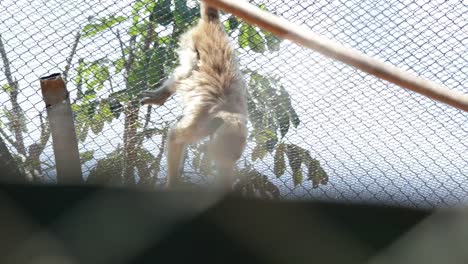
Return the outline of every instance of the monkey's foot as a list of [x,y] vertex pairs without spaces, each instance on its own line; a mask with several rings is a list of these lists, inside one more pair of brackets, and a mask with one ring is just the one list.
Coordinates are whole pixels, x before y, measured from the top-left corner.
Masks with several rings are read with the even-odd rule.
[[163,105],[171,95],[171,93],[167,91],[163,90],[156,90],[154,91],[145,91],[141,93],[142,98],[143,97],[139,102],[143,105],[150,104]]

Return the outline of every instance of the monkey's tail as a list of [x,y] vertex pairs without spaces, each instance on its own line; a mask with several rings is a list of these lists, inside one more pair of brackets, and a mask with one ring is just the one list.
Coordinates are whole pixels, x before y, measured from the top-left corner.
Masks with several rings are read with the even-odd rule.
[[216,9],[212,7],[210,7],[202,0],[201,0],[200,5],[201,19],[207,22],[219,22],[220,20],[219,11]]

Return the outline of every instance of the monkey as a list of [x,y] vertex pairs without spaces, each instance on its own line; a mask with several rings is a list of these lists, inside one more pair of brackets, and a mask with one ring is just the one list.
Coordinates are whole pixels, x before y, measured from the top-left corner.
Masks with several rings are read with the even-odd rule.
[[179,64],[159,88],[142,92],[141,105],[149,104],[162,105],[175,93],[181,94],[183,99],[183,110],[182,117],[169,129],[167,150],[168,168],[166,188],[171,188],[180,183],[181,173],[187,145],[209,137],[207,150],[209,155],[215,163],[217,172],[217,185],[228,191],[232,188],[235,178],[235,164],[240,158],[245,148],[247,139],[247,86],[240,70],[237,57],[222,23],[221,24],[219,11],[200,1],[200,18],[197,24],[180,36],[178,43],[178,50]]

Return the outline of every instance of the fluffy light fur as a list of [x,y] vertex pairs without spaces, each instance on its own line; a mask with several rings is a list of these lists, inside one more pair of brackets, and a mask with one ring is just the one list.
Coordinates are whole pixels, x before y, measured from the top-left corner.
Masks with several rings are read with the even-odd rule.
[[201,3],[201,18],[196,26],[192,28],[180,37],[178,53],[180,64],[158,90],[143,92],[142,104],[164,104],[166,100],[176,92],[182,94],[184,107],[183,116],[170,130],[168,148],[168,174],[167,187],[173,187],[179,180],[186,144],[194,143],[206,137],[211,136],[208,152],[218,167],[218,178],[225,188],[231,188],[234,178],[235,163],[241,156],[246,144],[247,134],[247,116],[246,85],[238,65],[236,56],[223,26],[220,22],[218,11]]

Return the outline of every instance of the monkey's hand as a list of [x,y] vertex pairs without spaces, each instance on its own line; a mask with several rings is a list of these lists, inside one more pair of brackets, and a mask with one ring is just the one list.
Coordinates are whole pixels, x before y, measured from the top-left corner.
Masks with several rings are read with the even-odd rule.
[[159,89],[157,90],[149,91],[144,91],[139,95],[143,98],[139,102],[143,105],[150,104],[163,105],[171,95],[172,94],[168,91],[163,89]]

